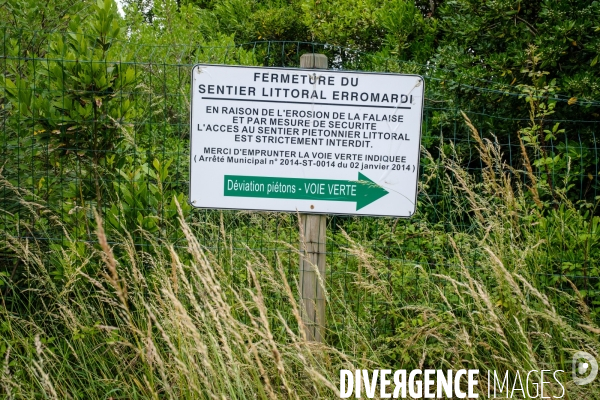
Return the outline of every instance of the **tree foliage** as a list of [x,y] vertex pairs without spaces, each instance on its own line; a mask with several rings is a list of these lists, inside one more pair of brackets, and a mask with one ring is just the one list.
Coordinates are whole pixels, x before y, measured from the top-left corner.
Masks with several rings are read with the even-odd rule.
[[[473,78],[499,81],[508,85],[533,84],[541,86],[554,78],[560,94],[568,98],[597,99],[600,95],[600,73],[597,63],[600,52],[600,3],[596,1],[526,1],[504,0],[483,2],[472,0],[447,0],[439,8],[435,18],[439,20],[438,45],[432,60],[438,66],[454,70],[461,74],[465,81],[475,82]],[[531,82],[527,69],[533,51],[539,60],[537,68],[548,73]]]
[[[419,1],[399,0],[322,1],[316,0],[258,0],[252,1],[232,0],[189,1],[145,3],[142,8],[130,7],[126,19],[132,21],[151,10],[159,11],[171,7],[184,19],[195,18],[195,23],[188,30],[197,41],[217,39],[222,34],[231,35],[237,44],[267,40],[309,41],[334,45],[424,66],[442,81],[445,100],[465,109],[474,107],[472,92],[461,85],[493,87],[487,98],[496,104],[494,112],[513,117],[527,115],[527,104],[496,92],[520,93],[519,85],[537,85],[541,87],[553,80],[557,96],[564,104],[556,108],[557,117],[565,117],[598,120],[597,103],[588,101],[600,98],[600,5],[598,1],[576,0],[563,1],[505,0],[484,1],[472,0]],[[159,18],[154,22],[144,21],[160,31],[177,18]],[[527,70],[534,57],[537,70],[547,72],[533,82]],[[584,105],[576,109],[566,106],[569,101]],[[178,32],[176,37],[186,37],[185,33]],[[338,58],[346,56],[338,51]]]
[[106,1],[100,6],[95,4],[92,9],[98,18],[82,22],[79,17],[70,21],[70,34],[52,34],[46,60],[35,69],[36,80],[31,82],[33,72],[22,77],[17,69],[9,68],[7,76],[2,77],[7,97],[18,110],[22,123],[30,124],[34,134],[40,142],[49,142],[50,151],[70,152],[91,158],[101,155],[100,151],[113,149],[122,136],[120,125],[135,118],[130,94],[135,86],[137,78],[133,68],[111,61],[110,49],[113,41],[119,34],[120,28],[111,2]]

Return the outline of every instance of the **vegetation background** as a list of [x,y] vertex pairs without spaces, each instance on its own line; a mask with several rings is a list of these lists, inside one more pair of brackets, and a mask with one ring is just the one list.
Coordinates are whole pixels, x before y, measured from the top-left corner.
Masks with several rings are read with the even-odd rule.
[[[338,398],[339,369],[474,369],[507,372],[564,369],[565,398],[600,398],[600,383],[577,387],[570,376],[572,353],[583,349],[600,359],[600,235],[597,128],[600,121],[600,2],[585,0],[425,0],[265,0],[125,1],[121,15],[113,1],[1,0],[0,5],[1,36],[0,73],[0,394],[9,399],[53,398],[126,399],[164,398],[217,399]],[[189,70],[197,62],[296,67],[302,52],[326,53],[333,68],[423,74],[427,85],[418,212],[411,220],[331,217],[328,221],[328,330],[325,344],[309,342],[302,334],[297,279],[299,233],[296,214],[194,211],[187,204]],[[545,395],[561,396],[559,385],[546,385]],[[516,387],[513,398],[537,397]],[[487,375],[481,374],[480,393],[486,395]]]

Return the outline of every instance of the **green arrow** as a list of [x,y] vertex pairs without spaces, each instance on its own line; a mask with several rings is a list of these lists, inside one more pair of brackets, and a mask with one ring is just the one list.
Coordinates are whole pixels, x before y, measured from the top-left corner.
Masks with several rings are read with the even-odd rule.
[[388,194],[386,190],[359,172],[357,181],[345,180],[336,180],[300,178],[224,175],[224,196],[233,197],[248,197],[282,199],[319,200],[330,201],[343,201],[356,202],[356,211]]

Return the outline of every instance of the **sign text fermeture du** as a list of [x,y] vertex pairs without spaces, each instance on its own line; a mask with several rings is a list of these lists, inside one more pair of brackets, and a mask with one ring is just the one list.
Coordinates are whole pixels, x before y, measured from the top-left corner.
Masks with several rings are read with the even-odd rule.
[[196,65],[192,70],[190,201],[193,206],[204,208],[260,210],[408,217],[415,213],[416,206],[424,85],[422,77],[415,75],[385,74],[338,71],[246,67],[215,65]]

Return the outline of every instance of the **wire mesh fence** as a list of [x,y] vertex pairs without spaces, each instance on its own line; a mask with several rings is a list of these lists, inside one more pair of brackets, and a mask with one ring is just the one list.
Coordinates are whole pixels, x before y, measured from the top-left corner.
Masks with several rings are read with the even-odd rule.
[[[49,268],[60,279],[60,248],[68,243],[84,246],[95,244],[93,209],[101,213],[113,244],[123,235],[130,235],[141,251],[150,243],[149,236],[185,248],[184,236],[173,222],[179,213],[175,199],[201,242],[240,283],[248,279],[244,267],[247,253],[256,253],[273,263],[281,262],[291,278],[298,274],[298,220],[296,214],[195,210],[187,205],[190,71],[195,63],[214,63],[298,67],[301,54],[312,52],[327,54],[332,69],[417,73],[424,77],[427,88],[423,126],[420,200],[416,217],[408,219],[331,216],[328,220],[327,242],[328,324],[330,337],[335,338],[348,318],[358,321],[374,336],[397,329],[387,303],[382,303],[363,285],[374,279],[386,282],[394,300],[405,304],[417,300],[420,282],[460,267],[449,237],[439,232],[470,231],[473,215],[460,210],[460,204],[469,200],[450,190],[438,161],[449,156],[479,183],[487,166],[461,112],[465,112],[483,139],[498,143],[502,159],[517,184],[524,188],[533,186],[532,176],[547,183],[552,190],[544,201],[558,209],[566,199],[576,204],[593,203],[598,193],[598,121],[567,119],[574,108],[599,106],[598,102],[586,99],[573,106],[566,97],[542,94],[538,101],[557,103],[555,115],[531,119],[523,91],[505,83],[461,76],[452,70],[373,55],[325,44],[269,41],[217,47],[196,45],[149,46],[131,41],[111,41],[93,48],[94,39],[80,33],[10,31],[5,27],[1,39],[0,140],[2,188],[0,194],[0,265],[5,274],[18,274],[20,264],[7,245],[11,238],[34,240],[44,244]],[[562,249],[548,249],[547,259],[541,261],[538,275],[542,285],[569,290],[567,279],[587,293],[597,293],[600,282],[590,252],[572,252],[562,236]],[[524,166],[520,131],[542,120],[549,133],[532,151],[533,175]],[[377,271],[363,270],[356,244],[373,255]],[[508,115],[501,105],[523,104],[509,109],[523,110],[523,115]],[[563,198],[551,193],[560,187]],[[476,273],[477,265],[466,265]]]

